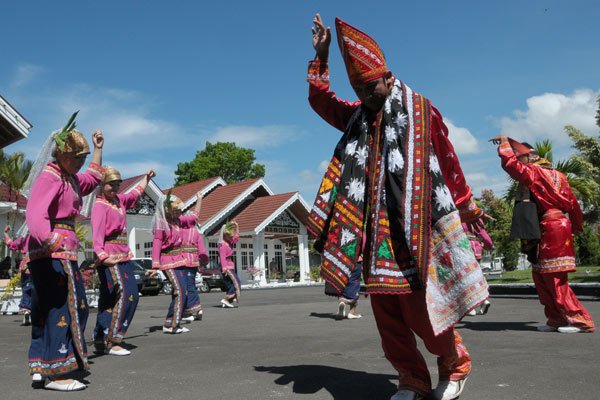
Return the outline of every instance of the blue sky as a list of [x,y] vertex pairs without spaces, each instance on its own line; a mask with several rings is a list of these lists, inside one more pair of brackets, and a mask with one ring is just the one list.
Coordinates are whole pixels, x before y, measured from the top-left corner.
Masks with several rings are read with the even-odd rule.
[[[443,114],[469,183],[477,195],[483,187],[501,193],[507,183],[494,147],[486,140],[500,132],[531,142],[547,137],[554,142],[555,158],[565,157],[572,151],[563,126],[570,124],[590,135],[599,135],[594,119],[600,87],[599,2],[594,0],[548,1],[527,0],[485,1],[480,0],[407,2],[403,1],[217,1],[24,1],[2,2],[0,66],[0,93],[34,125],[29,138],[9,147],[6,151],[24,151],[32,160],[49,132],[62,126],[73,111],[79,109],[78,126],[88,137],[95,128],[103,129],[106,139],[104,160],[127,176],[139,174],[151,167],[157,169],[157,182],[164,188],[172,185],[177,162],[190,161],[206,141],[233,141],[256,150],[257,160],[267,166],[266,183],[277,193],[299,190],[309,204],[313,200],[325,166],[340,135],[316,115],[307,104],[306,62],[314,56],[310,30],[315,12],[319,12],[331,28],[336,15],[372,35],[382,46],[390,69],[409,86],[428,97]],[[332,88],[340,97],[355,100],[334,37],[330,58]]]

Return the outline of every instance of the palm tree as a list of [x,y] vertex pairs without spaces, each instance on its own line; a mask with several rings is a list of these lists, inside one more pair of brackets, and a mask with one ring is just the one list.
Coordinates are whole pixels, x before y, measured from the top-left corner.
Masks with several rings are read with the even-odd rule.
[[[26,160],[24,154],[21,152],[16,152],[10,155],[7,155],[0,149],[0,180],[8,187],[9,198],[15,198],[15,202],[17,203],[22,189],[32,168],[33,162],[29,160]],[[13,229],[16,222],[17,208],[13,213]]]
[[[566,175],[568,182],[577,198],[582,202],[585,208],[592,205],[595,205],[599,186],[589,175],[588,171],[578,158],[572,157],[567,160],[563,160],[553,163],[552,144],[548,138],[542,141],[535,143],[534,148],[539,156],[548,160],[554,165],[554,169]],[[510,185],[504,197],[506,201],[512,202],[514,200],[518,183],[509,177]]]

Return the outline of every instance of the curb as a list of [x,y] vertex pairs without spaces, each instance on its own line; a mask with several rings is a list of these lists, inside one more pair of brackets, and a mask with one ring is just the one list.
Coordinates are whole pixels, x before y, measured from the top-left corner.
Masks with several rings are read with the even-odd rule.
[[[521,284],[489,284],[489,293],[492,295],[537,295],[537,292],[533,283],[523,283]],[[581,296],[587,296],[600,297],[600,284],[596,283],[570,283],[569,285],[576,295]]]

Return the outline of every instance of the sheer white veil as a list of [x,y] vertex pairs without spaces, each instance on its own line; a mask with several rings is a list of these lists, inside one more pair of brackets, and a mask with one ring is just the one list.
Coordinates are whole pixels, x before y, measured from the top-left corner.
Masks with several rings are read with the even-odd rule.
[[166,217],[165,208],[165,202],[167,197],[165,194],[161,194],[158,200],[155,208],[155,212],[152,221],[152,227],[153,231],[160,230],[169,230],[169,224]]
[[53,154],[56,144],[54,139],[54,135],[59,132],[58,130],[51,133],[46,140],[42,146],[34,163],[32,167],[28,177],[24,184],[21,194],[28,199],[33,185],[43,170],[50,161],[53,160]]

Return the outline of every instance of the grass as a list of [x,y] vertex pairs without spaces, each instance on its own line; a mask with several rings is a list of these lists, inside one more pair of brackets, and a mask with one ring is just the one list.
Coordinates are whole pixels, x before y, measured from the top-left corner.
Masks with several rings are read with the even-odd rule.
[[[531,270],[516,270],[514,271],[503,272],[501,276],[499,277],[488,276],[487,279],[490,284],[526,283],[533,283],[531,274]],[[600,266],[577,266],[577,271],[569,274],[569,283],[600,283]]]

